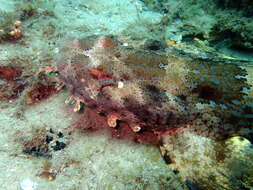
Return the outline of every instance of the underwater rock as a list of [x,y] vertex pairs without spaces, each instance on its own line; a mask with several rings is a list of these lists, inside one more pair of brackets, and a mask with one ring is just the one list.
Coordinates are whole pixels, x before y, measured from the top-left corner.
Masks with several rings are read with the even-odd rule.
[[252,186],[252,176],[253,166],[252,162],[253,148],[252,144],[246,139],[240,136],[236,136],[220,141],[215,141],[209,138],[197,135],[190,129],[183,130],[173,136],[164,136],[163,139],[164,144],[161,148],[163,155],[169,155],[172,161],[169,166],[179,171],[183,179],[187,181],[189,180],[194,182],[200,189],[221,190],[225,189],[230,190],[250,189]]
[[236,0],[238,1],[230,0],[219,0],[221,4],[224,4],[222,5],[226,8],[235,8],[242,9],[246,8],[250,6],[251,6],[252,8],[253,4],[251,0]]
[[252,23],[252,19],[249,17],[238,16],[231,11],[232,16],[228,19],[228,15],[227,14],[219,13],[217,14],[218,20],[217,18],[217,23],[213,26],[212,30],[209,35],[212,40],[218,42],[222,41],[226,39],[229,46],[235,49],[247,51],[252,51],[253,49],[253,35],[252,31],[253,27]]
[[[216,45],[238,50],[244,52],[251,52],[253,48],[253,41],[252,36],[253,27],[252,23],[253,9],[253,5],[252,1],[248,0],[233,1],[233,0],[204,1],[200,0],[178,1],[170,0],[166,1],[152,0],[143,0],[143,1],[149,9],[153,9],[160,12],[164,15],[165,21],[162,19],[160,27],[163,28],[164,33],[160,34],[167,40],[182,42],[192,44],[195,39],[203,40],[210,43],[210,47]],[[217,47],[218,52],[220,48],[221,47]]]

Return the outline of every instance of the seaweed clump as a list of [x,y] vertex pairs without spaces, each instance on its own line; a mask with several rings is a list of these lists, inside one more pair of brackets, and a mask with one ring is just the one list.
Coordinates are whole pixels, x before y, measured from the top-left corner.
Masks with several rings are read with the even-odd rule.
[[26,90],[27,102],[27,104],[31,104],[30,105],[38,103],[52,96],[53,95],[58,93],[62,88],[63,87],[60,82],[56,81],[58,80],[52,80],[54,79],[50,78],[44,74],[38,74],[38,78],[36,79],[34,83],[32,83],[30,88]]
[[20,13],[20,20],[24,21],[27,20],[32,17],[37,15],[38,13],[37,8],[38,8],[35,3],[29,2],[25,2],[25,4],[24,2],[20,8],[19,7]]
[[22,72],[23,72],[22,68],[14,64],[9,64],[11,65],[1,66],[0,67],[0,82],[1,80],[0,87],[0,100],[10,100],[15,99],[20,96],[20,95],[25,88],[26,87],[26,83],[24,77],[23,79]]

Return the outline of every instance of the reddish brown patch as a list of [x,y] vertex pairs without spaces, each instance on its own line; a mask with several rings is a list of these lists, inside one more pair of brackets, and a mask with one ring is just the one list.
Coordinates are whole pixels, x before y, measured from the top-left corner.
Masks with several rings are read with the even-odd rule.
[[56,178],[57,174],[56,172],[52,172],[52,163],[47,160],[45,160],[45,162],[43,166],[43,171],[40,173],[35,176],[37,176],[43,179],[45,179],[49,181],[52,181]]
[[22,73],[22,72],[21,68],[13,66],[1,66],[0,69],[0,79],[3,80],[1,85],[0,86],[0,100],[8,100],[17,98],[21,93],[24,89],[26,85],[25,79],[21,77]]
[[74,125],[74,127],[78,129],[82,129],[88,132],[91,132],[96,131],[100,129],[104,129],[108,127],[109,129],[109,127],[107,124],[106,116],[101,114],[97,113],[95,109],[90,108],[86,107],[88,108],[85,108],[85,112],[79,115],[79,117],[77,121]]
[[170,135],[177,132],[177,131],[182,130],[188,127],[190,125],[185,125],[175,128],[165,131],[156,131],[153,133],[160,136],[165,135]]
[[59,92],[54,84],[43,84],[39,82],[35,84],[32,89],[28,94],[28,98],[27,103],[30,104],[34,104],[39,102],[50,97],[50,96]]
[[105,79],[112,79],[112,77],[108,74],[110,73],[105,72],[103,69],[99,68],[90,68],[89,71],[91,75],[93,78],[98,80]]
[[99,43],[101,46],[106,48],[107,47],[116,47],[117,45],[117,43],[113,42],[112,39],[111,39],[107,37],[102,37],[104,38],[99,39]]
[[88,133],[95,132],[101,130],[109,132],[113,138],[120,139],[128,140],[136,143],[158,145],[158,141],[159,139],[158,135],[157,135],[152,132],[147,132],[147,131],[135,133],[129,126],[127,123],[119,121],[117,126],[114,128],[108,126],[107,122],[107,118],[105,115],[97,113],[95,109],[89,108],[87,106],[86,110],[83,114],[79,115],[80,117],[78,121],[74,124],[75,128],[81,129]]
[[127,74],[123,74],[122,77],[124,80],[130,80],[130,78]]
[[51,181],[55,180],[57,173],[45,171],[42,172],[38,174],[37,175],[37,176],[43,179],[45,179],[49,181]]
[[124,139],[132,141],[138,143],[143,144],[147,144],[158,145],[158,136],[152,132],[145,131],[143,132],[133,132],[133,131],[129,126],[129,125],[123,122],[122,123],[120,122],[118,127],[114,129],[115,128],[109,128],[110,131],[112,135],[112,137],[120,139]]
[[117,87],[117,85],[115,84],[110,84],[106,85],[102,85],[100,89],[101,91],[109,88]]
[[19,68],[11,66],[1,66],[0,69],[0,79],[9,80],[14,80],[21,76],[22,72],[23,71]]
[[47,153],[49,150],[48,144],[46,143],[46,139],[44,137],[38,136],[37,137],[30,140],[24,143],[24,152],[36,152]]

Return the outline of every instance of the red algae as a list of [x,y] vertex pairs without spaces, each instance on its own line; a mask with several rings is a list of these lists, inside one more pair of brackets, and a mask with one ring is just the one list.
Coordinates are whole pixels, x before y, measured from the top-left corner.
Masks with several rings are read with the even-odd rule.
[[137,133],[132,130],[128,125],[127,123],[120,121],[118,121],[115,127],[108,127],[107,123],[106,118],[103,114],[100,114],[96,113],[96,109],[88,109],[84,112],[86,113],[80,113],[79,118],[74,125],[75,128],[87,133],[92,133],[98,131],[105,131],[109,133],[107,134],[110,134],[112,138],[118,139],[127,140],[140,144],[145,144],[158,145],[159,143],[159,135],[155,134],[156,133],[146,131]]
[[2,84],[0,86],[0,100],[8,100],[15,99],[21,94],[24,89],[26,85],[25,79],[22,76],[22,70],[20,67],[12,66],[1,66],[0,69],[0,80],[2,80]]
[[99,68],[90,68],[89,71],[91,75],[94,79],[100,80],[105,79],[109,79],[113,78],[108,74],[110,73],[105,72],[103,69]]
[[120,123],[119,124],[118,128],[114,129],[111,129],[110,131],[112,135],[112,137],[120,139],[125,139],[138,143],[143,144],[147,144],[158,145],[159,143],[159,139],[158,135],[157,135],[152,132],[150,132],[146,131],[137,133],[132,130],[128,125],[127,123],[122,123],[124,122]]
[[22,73],[22,70],[20,68],[11,66],[0,66],[0,79],[5,80],[14,80],[20,77]]
[[37,83],[36,83],[28,93],[28,98],[27,103],[29,104],[33,104],[41,102],[41,101],[46,99],[50,97],[50,96],[59,92],[54,84],[43,84],[39,82]]

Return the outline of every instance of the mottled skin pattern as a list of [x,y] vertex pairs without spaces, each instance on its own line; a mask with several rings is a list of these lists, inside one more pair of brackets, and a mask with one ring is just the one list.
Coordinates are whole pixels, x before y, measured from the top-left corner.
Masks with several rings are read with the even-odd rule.
[[[122,126],[127,127],[133,132],[138,135],[153,134],[153,136],[170,133],[183,128],[191,126],[197,119],[201,121],[202,115],[208,114],[212,117],[218,117],[218,122],[215,124],[220,126],[210,126],[204,120],[202,124],[209,129],[216,127],[223,131],[223,126],[228,124],[238,129],[238,124],[244,118],[237,118],[231,122],[232,115],[230,108],[243,114],[245,105],[243,88],[247,89],[248,87],[244,80],[237,79],[246,75],[245,72],[234,64],[227,65],[203,60],[195,60],[182,58],[178,58],[176,53],[173,55],[163,52],[158,52],[142,49],[137,50],[125,45],[114,37],[102,36],[94,36],[79,40],[75,39],[67,41],[63,47],[61,53],[57,68],[62,80],[70,91],[70,93],[77,101],[78,105],[83,102],[85,106],[83,126],[79,126],[79,128],[97,128],[94,126],[106,126],[114,131],[121,130]],[[201,113],[196,107],[197,104],[210,103],[220,106],[214,108],[206,113]],[[243,107],[239,108],[230,102],[237,99]],[[227,132],[220,132],[220,136],[227,135]],[[80,106],[76,106],[75,111],[79,110]],[[246,127],[249,121],[246,119]]]
[[[132,131],[141,133],[173,130],[189,122],[192,118],[187,116],[187,114],[181,106],[179,101],[177,106],[170,106],[168,97],[165,90],[159,87],[155,86],[153,78],[155,75],[152,70],[147,71],[139,69],[137,63],[141,68],[144,63],[143,69],[149,65],[155,68],[158,77],[162,77],[165,73],[164,69],[159,68],[159,64],[166,61],[166,57],[154,54],[138,55],[130,49],[123,46],[115,39],[111,37],[103,37],[93,37],[82,40],[74,40],[67,42],[62,51],[62,55],[59,61],[58,69],[61,78],[64,82],[72,95],[79,101],[84,103],[86,109],[94,110],[97,114],[102,115],[106,118],[108,126],[114,128],[120,128],[120,125],[127,125]],[[143,59],[147,62],[143,63]]]

